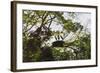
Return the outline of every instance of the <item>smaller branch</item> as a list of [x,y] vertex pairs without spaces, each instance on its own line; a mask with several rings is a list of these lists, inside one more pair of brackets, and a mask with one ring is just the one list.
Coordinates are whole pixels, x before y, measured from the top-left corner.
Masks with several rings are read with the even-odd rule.
[[68,35],[67,33],[63,38],[62,40],[64,40]]
[[48,29],[49,29],[53,20],[53,18],[54,20],[56,16],[53,17],[49,16],[51,17],[51,21],[49,22]]
[[24,33],[28,31],[32,28],[33,28],[33,27],[37,22],[38,21],[34,22],[34,23],[30,28],[25,31],[24,32]]
[[46,13],[46,11],[44,11],[44,14],[42,15],[42,19]]

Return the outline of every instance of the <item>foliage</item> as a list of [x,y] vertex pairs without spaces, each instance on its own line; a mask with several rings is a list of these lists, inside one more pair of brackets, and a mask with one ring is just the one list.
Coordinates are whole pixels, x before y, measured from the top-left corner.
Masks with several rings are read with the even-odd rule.
[[[89,32],[83,30],[84,26],[83,26],[78,22],[73,21],[74,15],[76,13],[72,12],[68,12],[69,16],[70,14],[71,19],[69,18],[64,17],[65,13],[66,12],[49,11],[43,11],[23,10],[23,62],[33,62],[42,61],[46,61],[69,60],[73,60],[90,59],[91,57],[91,46],[90,33],[87,33]],[[61,26],[62,30],[53,30],[53,27],[51,27],[52,25]],[[72,38],[68,41],[66,39],[72,32],[74,34],[71,36],[77,36]],[[51,42],[50,40],[53,39],[55,39],[55,41]],[[47,43],[49,40],[49,44],[51,43],[53,45],[49,45]],[[71,40],[74,38],[74,39],[72,42]]]

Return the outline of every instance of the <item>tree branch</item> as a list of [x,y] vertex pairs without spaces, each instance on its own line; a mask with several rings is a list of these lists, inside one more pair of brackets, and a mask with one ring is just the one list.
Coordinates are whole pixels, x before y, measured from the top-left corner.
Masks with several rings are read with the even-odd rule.
[[56,16],[52,17],[50,15],[51,19],[49,19],[50,21],[48,26],[48,30],[49,29],[53,20],[53,18],[54,20]]
[[34,22],[34,24],[28,29],[24,31],[24,33],[29,31],[37,22],[38,21]]

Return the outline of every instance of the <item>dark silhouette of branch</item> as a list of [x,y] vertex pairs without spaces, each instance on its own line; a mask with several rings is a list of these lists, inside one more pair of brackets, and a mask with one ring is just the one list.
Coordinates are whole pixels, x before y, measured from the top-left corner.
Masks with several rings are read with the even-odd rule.
[[49,19],[50,21],[48,26],[48,30],[49,29],[54,18],[55,20],[56,16],[52,17],[50,15],[51,19]]

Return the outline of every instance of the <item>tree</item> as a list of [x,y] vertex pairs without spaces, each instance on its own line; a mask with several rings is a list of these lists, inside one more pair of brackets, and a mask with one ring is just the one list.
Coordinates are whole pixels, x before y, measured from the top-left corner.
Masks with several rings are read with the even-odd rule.
[[[80,55],[79,53],[81,52],[76,52],[76,51],[75,47],[82,48],[86,48],[90,49],[90,44],[86,44],[91,41],[87,38],[91,38],[89,37],[80,37],[80,35],[83,31],[83,26],[78,22],[73,21],[73,19],[68,18],[68,20],[65,16],[64,18],[65,12],[51,11],[45,11],[27,10],[23,10],[23,50],[24,48],[23,55],[24,53],[23,58],[24,58],[23,60],[24,62],[31,61],[42,61],[44,52],[43,49],[45,49],[45,51],[50,53],[50,55],[48,55],[48,59],[43,59],[46,60],[55,60],[53,56],[53,53],[51,52],[58,52],[60,54],[60,58],[58,58],[58,60],[69,59],[73,59],[69,57],[69,55],[73,57],[74,56],[73,54]],[[65,40],[72,32],[74,34],[71,36],[75,36],[73,41],[69,42]],[[52,48],[56,46],[55,45],[59,47],[65,47],[63,53],[61,53],[55,49]],[[53,25],[57,25],[55,26],[60,25],[62,29],[62,30],[59,31],[59,30],[54,31],[51,26]],[[55,37],[55,41],[51,43],[54,45],[49,46],[47,46],[49,45],[45,42],[50,41],[50,40],[52,36]],[[66,52],[66,49],[69,48],[75,51],[72,53],[72,52],[70,53]],[[90,51],[89,49],[87,53],[87,51],[84,53],[88,56],[86,57],[83,58],[89,58],[91,57],[88,57],[90,52]],[[80,43],[85,45],[84,46],[80,46],[80,45],[81,44],[77,42],[82,42],[80,41],[85,41],[82,43]],[[76,13],[71,13],[69,12],[70,17],[74,15]],[[80,57],[76,56],[75,55],[76,59],[81,59]],[[86,32],[85,34],[81,34],[83,35],[87,35]],[[87,39],[86,40],[86,41],[83,40]],[[82,53],[84,54],[83,51]],[[41,58],[42,56],[42,60]]]

